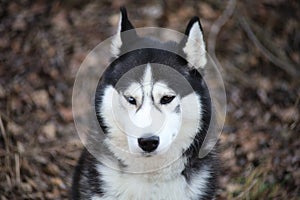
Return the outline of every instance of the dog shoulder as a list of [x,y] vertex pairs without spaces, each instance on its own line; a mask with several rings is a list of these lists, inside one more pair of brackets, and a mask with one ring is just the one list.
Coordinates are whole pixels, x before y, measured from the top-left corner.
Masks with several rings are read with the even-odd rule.
[[97,195],[102,196],[103,192],[102,188],[101,175],[97,170],[98,162],[86,149],[84,149],[77,165],[74,172],[73,181],[71,192],[72,200],[89,199],[93,195]]

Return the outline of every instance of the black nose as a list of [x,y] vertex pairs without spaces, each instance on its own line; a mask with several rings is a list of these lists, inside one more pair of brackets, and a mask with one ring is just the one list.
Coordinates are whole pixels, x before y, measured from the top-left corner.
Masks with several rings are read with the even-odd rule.
[[138,143],[141,149],[145,150],[144,151],[149,153],[152,152],[158,147],[159,143],[159,137],[157,136],[152,136],[150,137],[142,138],[138,138]]

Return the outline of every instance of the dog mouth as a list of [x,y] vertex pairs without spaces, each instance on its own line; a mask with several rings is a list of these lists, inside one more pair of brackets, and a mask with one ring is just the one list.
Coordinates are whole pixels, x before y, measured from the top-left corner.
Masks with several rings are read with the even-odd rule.
[[154,157],[156,155],[158,154],[155,152],[150,152],[152,153],[147,152],[143,152],[142,155],[142,156],[147,158]]

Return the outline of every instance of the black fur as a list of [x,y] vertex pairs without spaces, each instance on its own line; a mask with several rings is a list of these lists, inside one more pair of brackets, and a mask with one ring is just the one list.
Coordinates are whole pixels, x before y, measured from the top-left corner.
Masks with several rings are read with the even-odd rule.
[[197,22],[199,25],[202,32],[203,32],[203,29],[201,24],[200,21],[199,17],[195,16],[189,21],[189,22],[186,29],[185,34],[186,35],[188,36],[192,27],[194,24],[195,23]]
[[[100,180],[101,174],[97,171],[96,166],[98,162],[85,148],[82,153],[78,163],[75,169],[75,172],[73,177],[72,194],[71,193],[72,197],[71,199],[76,200],[85,199],[89,199],[91,198],[91,194],[102,196],[104,191],[103,191],[101,186],[102,184]],[[89,184],[82,184],[83,182],[87,182]]]
[[133,25],[131,23],[128,19],[127,12],[125,8],[126,7],[121,7],[120,10],[122,18],[121,25],[121,32],[123,32],[129,30],[134,29]]

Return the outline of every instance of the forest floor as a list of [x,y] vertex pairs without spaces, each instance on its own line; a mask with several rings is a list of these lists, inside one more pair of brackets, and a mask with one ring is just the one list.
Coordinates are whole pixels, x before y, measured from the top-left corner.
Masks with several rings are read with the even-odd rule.
[[300,1],[266,0],[239,2],[222,0],[184,1],[180,0],[143,2],[131,0],[94,2],[81,0],[53,1],[31,1],[27,0],[13,1],[3,0],[0,9],[0,187],[0,200],[27,199],[67,199],[73,171],[81,151],[82,145],[74,126],[72,111],[72,90],[77,71],[85,56],[98,44],[115,33],[119,14],[119,6],[125,4],[132,22],[138,27],[151,26],[164,27],[183,32],[186,24],[192,16],[196,15],[201,18],[205,36],[208,40],[209,53],[216,56],[221,64],[227,97],[227,114],[224,129],[219,142],[219,150],[221,162],[220,187],[216,199],[300,199],[300,34]]

